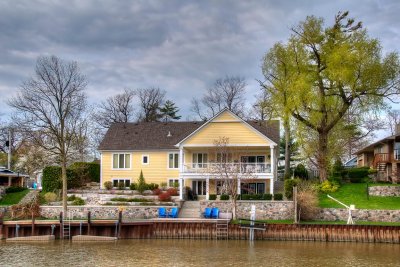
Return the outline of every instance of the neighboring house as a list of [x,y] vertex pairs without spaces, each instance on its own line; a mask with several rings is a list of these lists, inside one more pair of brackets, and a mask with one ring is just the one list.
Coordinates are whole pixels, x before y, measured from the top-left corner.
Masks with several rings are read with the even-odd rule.
[[353,168],[357,167],[357,157],[354,157],[344,163],[343,166],[345,168]]
[[276,179],[276,171],[279,137],[279,121],[244,121],[229,110],[225,109],[206,122],[166,122],[118,123],[111,126],[100,145],[99,150],[101,154],[101,171],[100,178],[102,188],[105,181],[111,181],[115,188],[119,182],[124,182],[126,187],[137,180],[142,169],[146,183],[159,183],[166,182],[170,187],[179,182],[180,190],[180,198],[183,199],[183,187],[188,185],[199,197],[208,199],[209,195],[219,193],[221,183],[207,175],[207,168],[212,167],[221,156],[216,155],[214,141],[222,137],[229,138],[229,148],[235,152],[230,164],[235,164],[239,167],[251,167],[254,173],[252,181],[246,181],[246,185],[238,182],[239,188],[243,194],[243,185],[250,189],[252,193],[273,193],[273,186]]
[[382,139],[362,149],[356,153],[357,157],[357,166],[360,167],[367,166],[373,168],[377,170],[377,179],[382,181],[386,181],[399,182],[400,180],[400,131],[396,135],[390,136]]
[[5,167],[0,167],[0,186],[24,186],[24,184],[26,183],[26,179],[30,176],[23,174],[22,174],[3,168]]

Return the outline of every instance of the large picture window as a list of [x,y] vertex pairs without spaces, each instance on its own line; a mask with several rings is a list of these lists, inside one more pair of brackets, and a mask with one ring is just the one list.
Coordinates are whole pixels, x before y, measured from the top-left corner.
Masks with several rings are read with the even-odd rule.
[[179,168],[179,153],[169,153],[168,158],[168,168],[172,169]]
[[131,155],[129,154],[113,154],[113,169],[129,169],[131,164],[130,161]]

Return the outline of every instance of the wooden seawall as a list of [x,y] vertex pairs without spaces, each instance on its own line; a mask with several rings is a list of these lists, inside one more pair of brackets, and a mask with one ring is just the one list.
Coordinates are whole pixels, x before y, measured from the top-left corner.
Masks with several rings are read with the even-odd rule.
[[[216,239],[216,220],[192,220],[170,219],[155,219],[153,220],[148,220],[118,223],[118,221],[111,220],[105,221],[92,221],[91,223],[75,221],[71,223],[71,235],[92,235],[116,237],[123,239],[210,239]],[[311,241],[334,242],[358,242],[381,243],[400,243],[400,226],[374,226],[352,225],[316,225],[268,224],[265,231],[255,231],[255,240],[292,240]],[[52,224],[54,229],[53,232],[56,238],[60,238],[61,234],[60,225],[60,221],[36,221],[33,225],[31,221],[7,221],[0,225],[0,234],[5,238],[11,238],[16,236],[18,230],[18,236],[45,235],[50,235],[52,232]],[[249,230],[241,228],[239,225],[229,225],[228,234],[229,239],[249,239]]]

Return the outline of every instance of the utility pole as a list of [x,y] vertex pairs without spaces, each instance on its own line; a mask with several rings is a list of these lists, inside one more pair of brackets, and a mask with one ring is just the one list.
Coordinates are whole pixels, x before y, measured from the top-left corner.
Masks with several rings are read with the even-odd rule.
[[12,149],[12,129],[10,128],[9,127],[8,143],[8,170],[11,170],[11,165]]

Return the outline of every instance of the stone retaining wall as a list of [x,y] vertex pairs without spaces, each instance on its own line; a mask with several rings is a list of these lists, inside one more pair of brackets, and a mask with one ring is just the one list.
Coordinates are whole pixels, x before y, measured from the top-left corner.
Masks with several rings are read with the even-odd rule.
[[[69,206],[68,209],[74,219],[87,219],[87,215],[90,210],[91,213],[91,219],[118,219],[119,207],[117,206]],[[158,206],[145,206],[139,207],[135,206],[123,207],[123,219],[149,219],[158,217]],[[62,210],[62,206],[41,206],[40,211],[42,217],[49,218],[58,218]],[[170,211],[172,207],[166,207],[167,211]]]
[[[372,210],[361,209],[352,211],[352,216],[355,221],[365,221],[386,222],[400,222],[400,210]],[[332,221],[347,221],[348,217],[348,210],[346,209],[329,208],[325,208],[320,210],[319,214],[316,216],[315,220]]]
[[369,195],[374,196],[395,196],[400,197],[400,186],[372,186],[368,188],[369,192]]
[[[251,206],[254,205],[256,206],[256,220],[284,220],[293,219],[293,215],[294,207],[293,201],[237,201],[237,208],[236,212],[237,218],[249,218],[250,216]],[[207,207],[218,207],[220,210],[220,212],[231,212],[231,201],[200,201],[201,210],[203,211]]]

